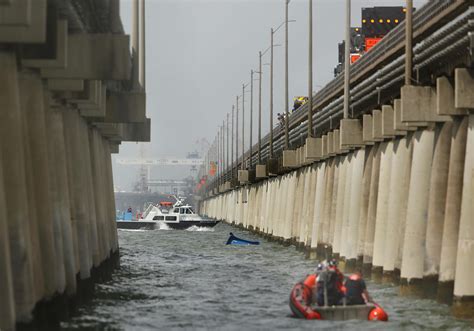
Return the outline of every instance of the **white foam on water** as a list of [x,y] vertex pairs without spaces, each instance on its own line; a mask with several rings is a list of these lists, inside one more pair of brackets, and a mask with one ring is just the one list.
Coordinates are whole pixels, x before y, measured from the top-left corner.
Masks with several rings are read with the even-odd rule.
[[162,231],[173,230],[165,223],[161,222],[157,222],[156,224],[156,228],[154,229],[159,230],[164,230]]
[[142,229],[117,229],[117,230],[125,232],[145,232],[150,230]]
[[214,229],[209,227],[201,227],[194,225],[186,229],[186,231],[201,232],[214,232]]

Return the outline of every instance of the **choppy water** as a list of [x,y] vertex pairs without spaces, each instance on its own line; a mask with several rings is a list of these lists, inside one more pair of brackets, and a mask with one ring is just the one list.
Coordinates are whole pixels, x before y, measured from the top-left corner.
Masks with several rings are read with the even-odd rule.
[[[119,231],[121,251],[121,267],[107,283],[97,285],[93,300],[79,308],[77,315],[60,325],[66,330],[171,330],[175,329],[252,330],[292,329],[299,330],[323,329],[380,330],[436,330],[440,329],[471,330],[472,322],[457,320],[450,315],[448,306],[429,300],[398,297],[396,287],[368,282],[369,290],[376,301],[384,307],[390,316],[389,323],[358,321],[332,322],[326,321],[309,321],[291,318],[288,303],[289,292],[296,281],[302,278],[314,268],[316,262],[305,259],[304,254],[291,247],[283,247],[275,243],[268,242],[249,233],[236,230],[225,224],[220,224],[211,230],[191,229],[196,231],[163,230],[147,231]],[[261,240],[261,246],[224,246],[229,231],[253,240]]]

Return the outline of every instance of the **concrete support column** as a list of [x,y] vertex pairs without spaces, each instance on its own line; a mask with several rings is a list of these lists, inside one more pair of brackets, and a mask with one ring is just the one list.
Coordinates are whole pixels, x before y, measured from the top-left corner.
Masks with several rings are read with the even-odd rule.
[[26,121],[26,137],[29,148],[30,159],[27,165],[31,167],[32,185],[29,189],[35,202],[37,227],[40,250],[44,284],[44,294],[48,299],[56,292],[64,289],[64,269],[59,266],[63,266],[57,259],[57,253],[62,259],[62,246],[57,245],[56,239],[53,235],[53,222],[50,191],[50,185],[48,165],[48,150],[45,125],[43,87],[40,78],[35,75],[28,73],[24,73],[20,75],[20,98],[21,110]]
[[378,143],[371,148],[374,150],[374,155],[372,167],[372,173],[371,177],[369,199],[367,217],[365,236],[365,240],[363,258],[364,269],[371,270],[373,260],[374,240],[376,219],[377,205],[379,186],[380,165],[381,161],[381,149]]
[[326,179],[327,172],[326,163],[322,162],[317,165],[316,184],[314,199],[313,204],[314,205],[311,222],[312,222],[311,243],[311,249],[316,249],[320,243],[323,243],[323,232],[325,229],[323,223],[323,218],[324,210],[326,209],[325,204],[326,201],[325,196],[327,184]]
[[368,215],[369,199],[371,183],[372,168],[374,156],[374,150],[371,146],[367,146],[364,150],[364,158],[362,179],[361,198],[360,205],[358,233],[357,254],[357,258],[362,262],[363,259],[365,240],[366,227]]
[[347,165],[348,161],[346,156],[340,156],[340,165],[338,185],[337,192],[336,207],[335,220],[334,233],[334,237],[332,245],[334,253],[340,254],[341,250],[341,239],[343,219],[345,190],[346,180]]
[[423,278],[426,233],[429,195],[429,190],[435,134],[433,130],[416,131],[413,138],[413,157],[409,190],[405,234],[401,272],[401,277],[403,281],[409,284],[413,284]]
[[93,183],[92,160],[89,138],[89,129],[87,123],[81,120],[79,130],[80,138],[82,142],[82,156],[84,160],[85,182],[86,189],[88,193],[87,197],[83,197],[88,200],[86,201],[89,221],[90,226],[89,227],[90,247],[93,265],[94,267],[98,267],[102,260],[100,259],[98,233],[96,204],[97,202]]
[[33,286],[33,272],[38,271],[33,268],[32,241],[31,242],[29,211],[25,206],[27,195],[24,143],[24,135],[20,105],[16,60],[15,54],[0,51],[0,66],[2,70],[2,78],[0,82],[0,101],[2,105],[0,113],[0,152],[3,171],[3,188],[8,188],[8,192],[5,196],[5,210],[9,243],[10,247],[11,271],[13,278],[13,284],[14,300],[16,317],[18,321],[29,321],[35,302],[35,294]]
[[380,143],[381,159],[378,192],[376,219],[374,240],[373,259],[372,263],[373,267],[373,270],[381,274],[384,263],[385,248],[388,211],[390,202],[390,180],[392,169],[391,170],[393,150],[393,141]]
[[104,139],[104,154],[105,160],[104,164],[106,167],[106,173],[107,189],[109,201],[108,206],[109,206],[107,218],[107,222],[110,229],[110,233],[113,252],[118,252],[119,245],[118,244],[118,238],[116,220],[115,221],[116,214],[115,201],[113,179],[112,162],[110,149],[110,145],[108,141]]
[[453,293],[458,244],[459,230],[459,223],[461,211],[461,206],[463,185],[464,167],[466,152],[466,142],[469,117],[454,118],[451,136],[451,148],[449,161],[445,211],[441,245],[441,251],[439,277],[440,287],[439,289],[444,288],[448,292],[448,296],[451,297]]
[[350,198],[348,203],[349,205],[349,225],[347,238],[346,267],[346,272],[354,269],[356,265],[358,255],[357,254],[358,243],[359,227],[360,222],[359,221],[362,196],[362,183],[364,167],[365,150],[356,150],[354,153],[353,168],[351,176],[351,185]]
[[13,289],[13,283],[11,269],[11,259],[10,252],[9,233],[7,223],[5,196],[4,192],[6,191],[3,182],[3,177],[2,162],[0,162],[0,281],[0,296],[2,303],[0,306],[0,330],[13,330],[15,327],[15,313]]
[[350,198],[352,182],[352,173],[354,166],[354,155],[355,154],[351,153],[346,156],[346,165],[345,184],[343,190],[344,192],[342,208],[342,220],[340,246],[340,256],[346,258],[348,254],[348,240],[350,220]]
[[71,109],[66,109],[63,114],[64,116],[64,135],[66,146],[68,161],[68,181],[70,192],[71,201],[73,205],[71,217],[76,229],[77,237],[77,245],[79,252],[79,261],[80,275],[81,279],[86,279],[90,277],[90,272],[92,265],[90,246],[90,238],[89,221],[86,202],[88,193],[85,185],[86,181],[84,169],[84,162],[82,152],[82,145],[80,131],[80,122],[82,119],[79,115],[77,110]]
[[325,178],[326,184],[324,198],[324,204],[321,233],[322,235],[322,244],[328,245],[330,242],[330,234],[331,216],[333,196],[334,184],[336,180],[335,175],[336,167],[336,163],[334,159],[330,159],[322,164],[327,164]]
[[400,232],[400,228],[404,227],[406,212],[406,204],[409,186],[411,159],[410,139],[405,137],[393,142],[393,153],[391,171],[391,175],[389,187],[390,193],[390,198],[388,207],[385,242],[383,268],[384,275],[387,277],[393,277],[398,256],[400,241],[400,236],[404,236],[404,232]]
[[293,217],[293,211],[295,207],[295,198],[294,200],[296,189],[297,181],[296,176],[290,174],[288,176],[286,180],[287,180],[288,189],[286,190],[287,194],[285,194],[287,201],[286,200],[285,220],[290,231],[288,233],[290,234],[289,238],[284,238],[287,239],[291,239],[291,238],[293,234],[293,224],[295,220],[291,217]]
[[341,169],[342,167],[341,157],[332,158],[335,167],[334,174],[334,180],[332,184],[333,188],[332,192],[331,205],[330,213],[329,218],[329,229],[328,244],[330,244],[332,251],[334,246],[335,229],[336,221],[336,214],[338,206],[337,203],[338,191],[339,183],[342,171]]
[[470,301],[474,301],[474,284],[471,277],[474,273],[474,218],[474,151],[474,113],[469,114],[469,122],[467,131],[466,152],[464,168],[464,172],[461,211],[460,217],[458,247],[457,252],[454,292],[455,297],[459,300]]
[[431,173],[426,236],[426,251],[424,263],[424,278],[430,278],[434,283],[438,281],[444,218],[445,214],[445,210],[450,153],[452,126],[452,122],[447,122],[438,124],[437,125],[435,133],[435,140],[432,169]]
[[66,154],[67,154],[64,139],[63,113],[61,109],[48,107],[46,110],[46,121],[48,124],[47,134],[48,138],[48,152],[50,167],[50,179],[53,179],[54,184],[51,194],[53,206],[53,218],[55,224],[60,224],[61,237],[63,248],[63,262],[65,270],[65,288],[66,294],[71,295],[76,294],[76,275],[78,255],[77,246],[75,248],[74,243],[77,245],[71,222],[70,198],[69,193]]

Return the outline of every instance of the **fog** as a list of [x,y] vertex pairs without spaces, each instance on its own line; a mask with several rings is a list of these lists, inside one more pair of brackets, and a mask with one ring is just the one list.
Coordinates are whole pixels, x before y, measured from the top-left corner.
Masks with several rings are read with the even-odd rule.
[[[242,94],[242,84],[250,82],[250,69],[258,70],[258,52],[266,49],[270,44],[270,29],[278,27],[284,20],[285,0],[146,0],[146,51],[147,117],[152,118],[151,141],[145,148],[147,158],[169,156],[185,158],[188,152],[202,151],[197,141],[214,142],[218,129],[236,101],[236,96]],[[337,45],[344,38],[345,0],[313,0],[313,61],[314,75],[313,90],[317,91],[333,78],[333,70],[337,63]],[[289,88],[290,108],[294,96],[307,95],[308,39],[308,0],[292,0],[289,5],[289,19],[297,21],[289,24]],[[139,157],[139,143],[123,143],[120,147],[120,154],[113,157],[115,186],[123,190],[129,190],[138,177],[138,167],[123,166],[115,163],[116,158]],[[284,47],[274,47],[274,114],[284,111]],[[352,26],[360,26],[362,7],[404,5],[405,1],[397,0],[352,0]],[[269,130],[269,66],[263,66],[262,116],[264,136]],[[191,174],[188,167],[155,167],[150,174],[152,178],[180,179]],[[127,34],[131,33],[132,0],[121,0],[121,17]],[[275,35],[275,44],[284,44],[284,26]],[[254,115],[256,115],[258,82],[254,83]],[[246,119],[249,119],[250,96],[246,95]],[[415,8],[421,6],[427,1],[414,1]],[[262,62],[269,63],[269,51]],[[257,128],[254,124],[254,144],[257,136]],[[245,144],[248,148],[248,133]]]

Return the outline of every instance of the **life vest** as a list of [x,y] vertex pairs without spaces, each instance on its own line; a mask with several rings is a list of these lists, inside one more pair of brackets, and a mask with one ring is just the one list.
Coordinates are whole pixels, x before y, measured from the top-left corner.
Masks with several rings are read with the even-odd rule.
[[289,304],[294,316],[301,318],[310,319],[321,319],[321,315],[316,311],[314,311],[311,307],[312,300],[313,296],[313,289],[316,284],[316,279],[317,275],[313,274],[310,275],[302,282],[297,283],[293,288],[290,294],[290,299]]

